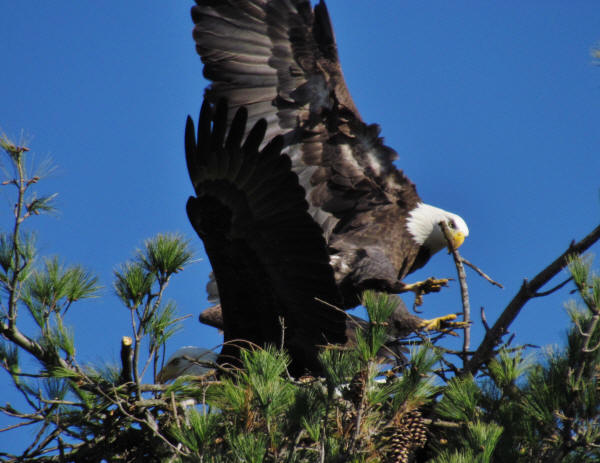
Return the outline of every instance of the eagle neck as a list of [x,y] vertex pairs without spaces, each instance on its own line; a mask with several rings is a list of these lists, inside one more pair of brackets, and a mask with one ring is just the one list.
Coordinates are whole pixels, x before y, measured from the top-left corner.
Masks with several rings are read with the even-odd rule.
[[407,222],[407,229],[416,243],[429,249],[432,255],[444,247],[444,238],[441,230],[438,224],[443,219],[445,211],[436,207],[423,203],[419,203],[410,213]]

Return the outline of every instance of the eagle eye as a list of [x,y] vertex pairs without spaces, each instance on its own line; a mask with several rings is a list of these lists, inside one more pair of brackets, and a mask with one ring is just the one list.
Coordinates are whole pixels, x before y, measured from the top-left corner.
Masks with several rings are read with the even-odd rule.
[[448,224],[451,229],[454,230],[457,228],[455,221],[452,219],[450,220],[449,220]]

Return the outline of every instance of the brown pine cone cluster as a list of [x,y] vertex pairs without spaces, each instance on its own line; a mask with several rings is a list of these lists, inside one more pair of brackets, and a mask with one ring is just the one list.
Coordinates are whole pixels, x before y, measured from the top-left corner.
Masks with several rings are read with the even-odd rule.
[[424,446],[427,439],[427,430],[420,412],[416,409],[402,415],[394,426],[389,427],[386,431],[389,437],[389,449],[387,453],[386,463],[409,463],[409,458],[413,451]]
[[359,407],[364,395],[365,391],[365,387],[368,375],[366,368],[360,371],[353,377],[348,386],[348,391],[344,398],[345,398],[354,404],[355,407]]

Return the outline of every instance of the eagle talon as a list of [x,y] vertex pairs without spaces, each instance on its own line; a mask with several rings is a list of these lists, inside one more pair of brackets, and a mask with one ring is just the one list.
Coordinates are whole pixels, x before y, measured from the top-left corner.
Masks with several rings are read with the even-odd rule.
[[450,314],[432,319],[427,320],[423,320],[419,328],[426,331],[439,331],[444,323],[457,318],[455,314]]
[[438,279],[431,277],[426,280],[410,284],[404,284],[401,292],[406,292],[410,291],[415,293],[415,306],[420,306],[423,302],[423,295],[435,292],[440,292],[443,287],[446,287],[451,279]]
[[404,284],[404,291],[410,291],[414,292],[418,294],[427,294],[433,292],[439,292],[441,288],[447,286],[450,279],[446,278],[442,279],[438,279],[431,277],[426,280],[410,284]]
[[457,314],[449,314],[447,315],[428,320],[423,320],[419,328],[425,331],[437,331],[457,336],[457,334],[452,330],[457,329],[461,329],[466,327],[470,324],[467,322],[456,322],[452,321],[457,318]]

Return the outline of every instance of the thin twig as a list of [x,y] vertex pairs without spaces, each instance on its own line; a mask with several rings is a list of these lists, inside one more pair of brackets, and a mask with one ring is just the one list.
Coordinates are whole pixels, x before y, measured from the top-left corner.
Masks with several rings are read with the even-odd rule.
[[37,423],[40,421],[38,420],[31,420],[26,422],[22,422],[12,425],[0,429],[0,433],[3,432],[28,425]]
[[27,186],[25,182],[25,174],[22,162],[21,152],[15,157],[18,176],[18,195],[15,207],[15,218],[12,235],[12,255],[14,259],[14,266],[9,287],[10,292],[8,306],[9,310],[8,317],[8,326],[11,333],[16,329],[16,324],[18,307],[17,303],[20,297],[19,285],[21,268],[20,261],[22,254],[20,247],[20,226],[24,219],[22,214]]
[[516,336],[516,334],[514,333],[512,333],[509,338],[506,342],[503,347],[507,347],[512,343]]
[[[144,320],[140,320],[140,328],[143,324],[145,328],[159,308],[166,289],[169,283],[171,276],[164,277],[164,276],[157,275],[157,279],[159,283],[159,290],[157,294],[148,294],[147,304],[144,313]],[[154,346],[150,351],[147,359],[140,376],[143,378],[147,370],[153,359],[155,360],[154,364],[156,365],[156,356],[160,346]],[[154,371],[153,380],[156,380],[155,375],[156,371]],[[153,303],[152,301],[153,297],[157,299]]]
[[49,425],[49,423],[47,422],[43,422],[42,425],[36,434],[36,435],[32,443],[27,447],[23,453],[23,457],[28,456],[32,456],[32,453],[40,440],[41,440],[45,433]]
[[462,423],[442,420],[440,419],[435,419],[423,418],[423,423],[427,426],[433,426],[451,429],[455,429],[465,427],[467,423]]
[[42,421],[46,418],[42,413],[36,414],[22,413],[15,409],[9,404],[6,406],[0,406],[0,411],[5,414],[12,417],[23,419],[27,419],[36,421]]
[[278,318],[279,323],[281,327],[280,349],[283,350],[285,346],[285,332],[286,328],[285,321],[284,317],[280,316]]
[[573,277],[571,276],[564,281],[552,288],[546,291],[542,292],[537,292],[532,296],[535,297],[543,297],[551,294],[555,292],[563,287],[569,282],[573,280]]
[[461,262],[470,267],[474,270],[482,277],[492,284],[496,286],[504,289],[503,285],[498,282],[497,282],[490,277],[486,274],[480,269],[469,261],[463,257],[461,255]]
[[448,248],[453,255],[456,267],[461,290],[461,294],[463,309],[463,321],[468,324],[464,327],[463,350],[464,354],[463,361],[463,366],[466,365],[467,359],[466,353],[469,349],[470,345],[470,331],[471,327],[470,304],[465,272],[462,263],[462,259],[458,251],[454,246],[447,224],[444,221],[439,223],[447,242]]
[[[146,420],[138,418],[124,409],[123,405],[125,401],[119,398],[115,390],[113,390],[114,398],[105,393],[99,386],[96,386],[95,390],[112,403],[117,406],[122,414],[131,420],[144,425],[150,429],[153,433],[170,447],[174,451],[185,456],[188,454],[175,446],[157,430],[155,424],[146,419]],[[150,404],[150,400],[148,401],[140,401],[140,406],[144,407],[147,405],[156,405],[158,404]],[[168,406],[164,401],[160,401],[163,403],[157,405],[163,405],[166,409]]]
[[483,325],[486,332],[487,333],[490,329],[489,324],[488,326],[487,319],[485,313],[484,307],[482,306],[481,305],[480,312],[481,320]]

